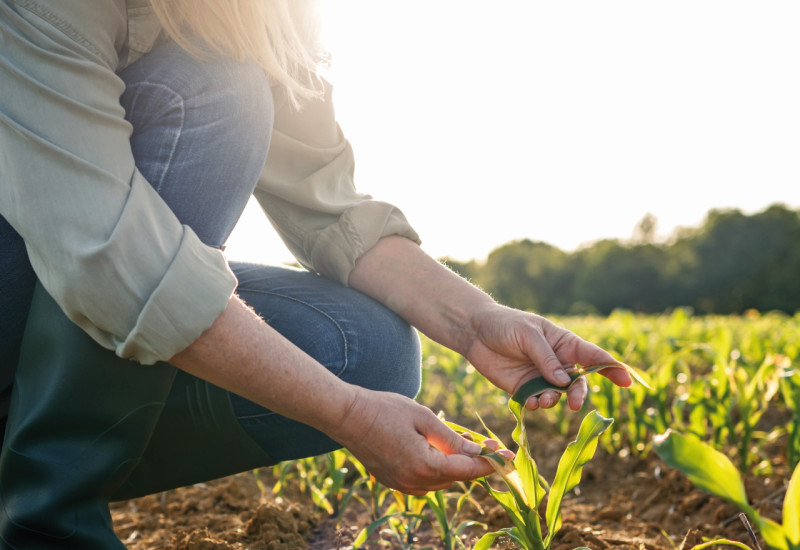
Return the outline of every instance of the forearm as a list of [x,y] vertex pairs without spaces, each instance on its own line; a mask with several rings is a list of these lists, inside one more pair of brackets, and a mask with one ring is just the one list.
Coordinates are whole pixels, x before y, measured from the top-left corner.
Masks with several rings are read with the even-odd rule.
[[225,310],[208,330],[190,346],[172,358],[170,362],[185,371],[238,394],[278,413],[312,426],[335,438],[335,428],[342,425],[353,404],[358,388],[342,381],[268,325],[237,297],[233,297]]
[[497,305],[488,295],[448,269],[423,251],[413,241],[400,237],[387,237],[382,239],[358,260],[349,278],[349,285],[369,295],[393,310],[432,339],[463,354],[467,351],[475,333],[473,322],[480,310]]
[[224,312],[200,338],[170,361],[177,367],[252,400],[278,413],[309,425],[328,435],[349,449],[382,484],[405,492],[419,495],[448,487],[453,481],[475,479],[492,471],[487,462],[477,456],[480,446],[466,440],[447,428],[430,410],[399,394],[369,390],[345,383],[292,344],[259,318],[242,302],[234,297]]

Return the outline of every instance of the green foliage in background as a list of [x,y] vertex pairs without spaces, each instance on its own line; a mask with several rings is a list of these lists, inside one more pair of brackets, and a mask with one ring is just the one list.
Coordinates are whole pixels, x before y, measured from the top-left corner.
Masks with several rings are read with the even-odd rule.
[[796,283],[800,268],[800,212],[776,205],[749,217],[737,210],[716,210],[709,212],[701,228],[680,230],[667,244],[654,241],[655,218],[645,216],[631,241],[602,240],[570,254],[545,243],[523,240],[506,244],[492,251],[485,263],[444,260],[449,266],[492,294],[498,301],[510,306],[546,314],[608,314],[618,308],[654,313],[681,306],[688,306],[700,313],[729,314],[754,309],[764,312],[774,310],[790,313],[800,310],[800,286]]

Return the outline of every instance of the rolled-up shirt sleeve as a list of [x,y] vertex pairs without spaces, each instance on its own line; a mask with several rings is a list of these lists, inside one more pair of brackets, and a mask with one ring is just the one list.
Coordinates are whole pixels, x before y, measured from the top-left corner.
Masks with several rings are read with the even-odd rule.
[[[102,25],[87,25],[79,33],[55,13],[38,11],[22,2],[14,5],[0,2],[0,212],[26,241],[30,261],[40,281],[68,316],[101,344],[119,355],[146,363],[168,359],[192,343],[222,313],[237,283],[220,251],[203,244],[189,227],[183,226],[135,166],[129,142],[130,129],[118,100],[125,86],[116,75],[115,41],[126,31],[124,10]],[[86,4],[86,11],[99,8]]]
[[375,200],[369,195],[358,192],[354,184],[354,157],[352,149],[336,121],[331,97],[332,87],[325,82],[324,96],[318,100],[306,101],[299,110],[292,108],[279,91],[274,91],[276,114],[268,158],[255,192],[257,199],[290,251],[305,268],[345,284],[358,258],[384,236],[399,235],[419,243],[419,237],[401,211],[391,204]]

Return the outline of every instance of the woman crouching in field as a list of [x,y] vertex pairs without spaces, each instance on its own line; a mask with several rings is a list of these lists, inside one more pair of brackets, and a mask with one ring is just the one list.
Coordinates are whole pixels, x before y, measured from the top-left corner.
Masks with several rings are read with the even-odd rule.
[[[352,150],[335,122],[330,85],[318,76],[319,56],[311,2],[295,0],[105,0],[99,3],[56,0],[0,0],[0,412],[7,420],[0,469],[0,538],[3,548],[125,548],[112,532],[108,501],[139,496],[346,446],[385,485],[416,495],[491,473],[477,446],[449,430],[429,409],[413,401],[421,380],[417,329],[465,356],[485,377],[510,394],[533,376],[566,386],[568,368],[611,361],[609,353],[536,315],[503,307],[421,251],[418,236],[398,208],[355,191]],[[222,247],[251,194],[257,198],[276,230],[305,270],[225,262]],[[568,402],[576,410],[588,394],[583,379],[569,387]],[[529,409],[554,406],[560,394],[551,391],[526,402]],[[606,374],[619,386],[631,383],[626,372],[613,369]]]

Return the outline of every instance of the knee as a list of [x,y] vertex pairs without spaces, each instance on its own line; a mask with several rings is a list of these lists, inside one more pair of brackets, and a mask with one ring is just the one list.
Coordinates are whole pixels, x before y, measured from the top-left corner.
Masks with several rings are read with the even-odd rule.
[[412,398],[416,397],[421,387],[421,350],[419,334],[413,327],[406,325],[407,329],[404,336],[399,339],[398,344],[404,351],[402,358],[405,365],[402,370],[403,376],[399,382],[397,387],[394,391]]
[[221,59],[209,60],[196,60],[192,60],[198,73],[204,75],[199,83],[200,90],[196,92],[188,103],[188,108],[204,110],[208,115],[208,121],[221,135],[234,135],[238,142],[247,142],[250,146],[266,141],[267,148],[274,121],[274,104],[270,85],[267,76],[262,68],[253,61],[240,62]]
[[389,310],[385,309],[380,314],[372,318],[370,330],[362,338],[358,351],[361,356],[358,361],[365,363],[367,370],[372,374],[372,381],[368,386],[372,389],[397,393],[414,399],[420,389],[421,381],[421,351],[419,335],[416,330]]
[[266,320],[268,324],[325,367],[336,376],[349,383],[375,390],[396,392],[413,398],[419,390],[421,379],[421,348],[417,331],[392,311],[362,293],[311,273],[279,268],[233,262],[232,266],[239,282],[237,293]]
[[148,120],[158,119],[169,113],[178,113],[181,118],[192,117],[192,125],[212,127],[221,144],[228,138],[236,135],[236,141],[248,140],[251,146],[264,140],[267,147],[274,120],[274,105],[269,81],[263,69],[254,61],[240,61],[219,57],[194,57],[172,42],[161,46],[120,73],[127,86],[122,101],[127,111],[138,110],[140,114],[128,114],[135,127]]

